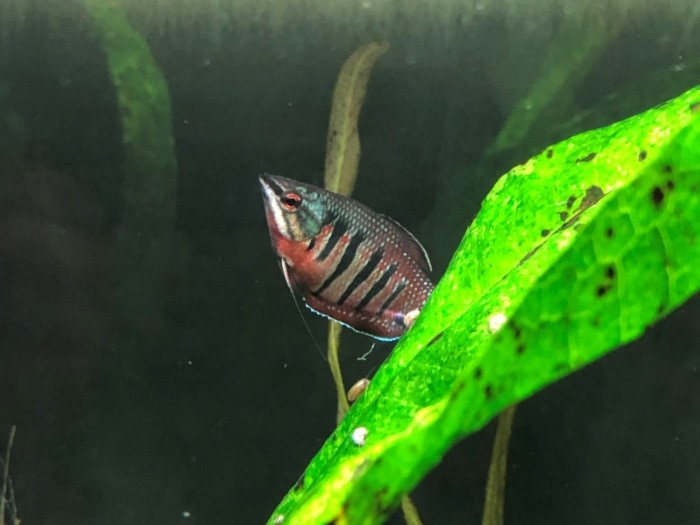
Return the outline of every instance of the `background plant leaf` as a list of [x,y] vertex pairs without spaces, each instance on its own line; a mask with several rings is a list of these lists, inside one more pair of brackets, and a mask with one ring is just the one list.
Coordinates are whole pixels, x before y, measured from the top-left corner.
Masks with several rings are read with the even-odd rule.
[[119,104],[121,125],[123,129],[124,159],[124,205],[123,220],[140,228],[159,229],[170,229],[175,219],[177,197],[177,166],[172,128],[171,103],[168,86],[152,55],[147,42],[130,24],[122,9],[116,3],[97,0],[83,0],[83,4],[93,20],[95,29],[101,40],[111,78]]
[[351,195],[356,179],[360,156],[360,146],[358,130],[359,114],[363,104],[372,68],[377,59],[389,49],[389,44],[384,42],[371,42],[360,47],[346,60],[337,79],[334,91],[327,140],[324,182],[325,189],[345,195]]
[[[360,112],[363,104],[372,67],[376,61],[389,47],[388,43],[371,42],[360,47],[345,61],[337,78],[333,96],[327,142],[324,181],[325,189],[347,196],[352,194],[357,176],[360,157],[360,145],[358,127]],[[337,399],[336,422],[340,422],[350,408],[346,395],[339,358],[340,338],[343,326],[330,320],[327,340],[328,350],[328,362],[336,389]]]
[[[580,135],[555,145],[501,178],[486,199],[445,274],[413,329],[404,337],[366,391],[308,467],[303,476],[274,513],[270,522],[299,523],[373,523],[381,521],[459,438],[482,427],[503,408],[640,335],[645,328],[690,297],[700,286],[700,86],[661,106],[611,126]],[[357,446],[351,439],[352,430],[362,425],[370,431],[364,446]]]
[[491,155],[521,146],[533,134],[537,135],[539,130],[535,129],[538,123],[546,128],[556,114],[570,107],[575,89],[604,51],[619,29],[619,22],[605,18],[596,10],[585,4],[580,4],[582,12],[566,20],[552,44],[539,76],[528,92],[516,105],[488,151]]

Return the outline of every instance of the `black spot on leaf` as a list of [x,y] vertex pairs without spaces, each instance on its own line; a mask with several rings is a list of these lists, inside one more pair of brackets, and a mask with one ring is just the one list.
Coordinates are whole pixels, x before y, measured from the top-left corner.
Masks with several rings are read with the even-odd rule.
[[464,380],[460,380],[453,386],[452,391],[454,397],[457,397],[461,392],[463,390],[466,388],[466,381]]
[[611,227],[607,227],[605,231],[605,236],[608,238],[613,238],[615,233],[614,229]]
[[520,343],[516,348],[516,353],[517,355],[521,355],[524,353],[525,349],[525,348],[524,344]]
[[550,230],[548,229],[543,229],[541,232],[541,236],[543,237],[547,237],[550,233]]
[[663,172],[666,173],[671,173],[672,171],[672,166],[670,165],[664,165],[662,169]]
[[569,197],[566,204],[567,209],[571,209],[576,200],[576,197],[572,195],[572,196]]
[[610,285],[600,285],[596,290],[596,294],[599,298],[604,296],[610,291],[611,287]]
[[444,332],[445,331],[442,331],[432,338],[427,345],[428,347],[434,344],[435,343],[443,336]]
[[[603,198],[605,194],[601,188],[595,185],[588,188],[577,209],[573,216],[561,226],[561,229],[566,229],[576,224],[579,220],[583,212],[584,212]],[[570,197],[566,207],[570,208],[569,204],[573,204],[575,197]]]
[[696,102],[692,104],[691,104],[689,108],[692,113],[694,113],[700,111],[700,102]]
[[383,487],[378,490],[374,496],[373,501],[375,507],[380,515],[384,515],[388,509],[387,506],[389,502],[386,501],[388,491],[388,487]]
[[598,202],[604,195],[603,191],[600,187],[593,185],[587,189],[583,199],[577,211],[580,212],[592,206]]
[[641,161],[645,160],[647,156],[647,152],[644,150],[643,150],[639,153],[638,158],[638,160]]
[[548,149],[547,153],[546,154],[547,158],[552,158],[553,156],[553,151],[552,149]]
[[486,385],[484,389],[484,392],[486,399],[492,399],[493,395],[493,389],[491,385],[489,384],[490,385]]
[[669,180],[666,184],[666,188],[670,191],[674,190],[675,188],[675,184],[673,181]]
[[518,262],[518,266],[522,265],[538,251],[541,245],[536,247],[529,252]]
[[517,341],[521,338],[522,332],[519,326],[513,322],[512,321],[509,325],[511,328],[514,336]]
[[664,198],[664,193],[662,189],[657,186],[652,189],[651,196],[652,201],[655,206],[659,208],[662,203]]
[[464,380],[460,380],[457,384],[455,384],[450,393],[450,402],[454,401],[455,400],[459,397],[461,393],[466,387],[466,383]]
[[593,160],[596,157],[597,153],[593,152],[590,153],[584,157],[580,158],[576,160],[577,163],[582,162],[589,162]]
[[477,367],[474,371],[474,376],[477,380],[481,379],[482,375],[482,369],[479,367]]
[[578,221],[580,218],[580,214],[574,214],[571,219],[570,219],[562,224],[561,229],[563,230],[575,225]]
[[616,275],[616,271],[615,266],[611,265],[606,267],[605,272],[606,276],[610,279],[614,279]]
[[563,211],[559,213],[560,220],[563,222],[564,222],[567,220],[568,216],[568,212],[567,211]]

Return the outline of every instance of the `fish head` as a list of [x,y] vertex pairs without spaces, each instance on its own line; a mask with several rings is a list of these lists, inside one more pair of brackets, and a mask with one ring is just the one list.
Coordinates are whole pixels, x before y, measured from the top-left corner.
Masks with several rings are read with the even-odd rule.
[[262,190],[268,227],[274,244],[283,239],[292,242],[305,242],[309,241],[318,235],[323,225],[323,221],[327,214],[327,206],[322,197],[323,190],[314,186],[278,176],[264,174],[259,177]]

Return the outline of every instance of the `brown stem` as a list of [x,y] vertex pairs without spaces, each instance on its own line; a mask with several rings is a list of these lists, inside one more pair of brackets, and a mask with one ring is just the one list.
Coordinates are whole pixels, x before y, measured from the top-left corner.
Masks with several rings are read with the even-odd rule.
[[339,355],[340,337],[342,329],[341,325],[329,320],[328,341],[328,362],[336,389],[337,393],[337,424],[339,424],[349,409],[349,403],[346,396],[339,359]]
[[488,476],[482,525],[503,525],[503,516],[508,448],[511,432],[513,419],[517,405],[515,404],[508,407],[499,415],[497,431],[495,436]]
[[11,425],[6,453],[3,468],[3,478],[2,489],[0,493],[0,525],[5,525],[5,509],[6,497],[8,486],[9,474],[10,456],[16,430],[16,425]]
[[408,495],[407,495],[402,498],[401,505],[404,516],[405,521],[407,525],[422,525],[422,522],[420,518],[416,507]]

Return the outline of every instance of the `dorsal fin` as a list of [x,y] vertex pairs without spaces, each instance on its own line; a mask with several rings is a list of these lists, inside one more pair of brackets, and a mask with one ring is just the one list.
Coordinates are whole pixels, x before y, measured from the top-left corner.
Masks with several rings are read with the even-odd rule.
[[396,230],[401,240],[405,250],[408,256],[417,262],[419,266],[424,272],[429,273],[432,271],[432,266],[428,255],[426,251],[419,241],[415,237],[415,236],[395,220],[387,216],[383,215],[383,217],[396,227]]

